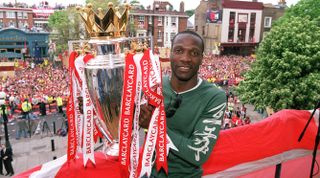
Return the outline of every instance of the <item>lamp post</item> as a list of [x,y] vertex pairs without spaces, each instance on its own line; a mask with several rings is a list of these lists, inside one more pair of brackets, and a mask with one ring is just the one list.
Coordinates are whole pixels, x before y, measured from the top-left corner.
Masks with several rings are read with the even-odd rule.
[[11,145],[9,140],[8,131],[7,122],[8,124],[8,118],[6,110],[7,110],[5,103],[6,93],[2,91],[0,93],[0,110],[4,123],[3,121],[4,126],[5,136],[6,147],[10,147],[11,149]]

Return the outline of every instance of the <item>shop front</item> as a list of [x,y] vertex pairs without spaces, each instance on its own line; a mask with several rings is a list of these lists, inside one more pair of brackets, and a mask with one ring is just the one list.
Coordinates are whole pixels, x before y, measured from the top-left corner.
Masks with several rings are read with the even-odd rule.
[[48,57],[48,43],[49,33],[45,32],[37,32],[25,31],[20,29],[14,28],[6,28],[1,30],[0,31],[0,61],[12,61],[16,59],[35,58],[39,58]]

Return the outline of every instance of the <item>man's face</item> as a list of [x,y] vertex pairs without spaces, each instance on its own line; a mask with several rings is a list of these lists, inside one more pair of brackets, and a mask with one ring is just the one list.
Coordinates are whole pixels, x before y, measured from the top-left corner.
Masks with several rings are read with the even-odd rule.
[[197,77],[197,73],[202,62],[203,55],[202,54],[202,50],[203,52],[202,46],[201,39],[193,35],[187,34],[181,34],[177,36],[173,42],[173,46],[172,46],[170,59],[171,61],[172,77],[176,78],[177,80],[184,81],[188,81],[194,79],[195,81]]

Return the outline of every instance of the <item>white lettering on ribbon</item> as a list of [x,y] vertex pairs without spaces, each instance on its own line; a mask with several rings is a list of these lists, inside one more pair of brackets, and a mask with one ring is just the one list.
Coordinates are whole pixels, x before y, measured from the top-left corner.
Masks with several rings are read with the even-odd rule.
[[80,55],[75,61],[75,69],[78,74],[79,75],[74,77],[76,77],[75,86],[76,92],[75,90],[74,96],[75,110],[76,127],[77,143],[77,147],[79,152],[82,152],[82,142],[83,124],[83,114],[81,114],[80,109],[84,109],[83,108],[79,108],[79,103],[78,98],[81,97],[83,98],[82,93],[83,93],[82,88],[82,83],[84,76],[84,68],[83,55]]
[[133,59],[136,65],[137,69],[137,76],[136,78],[137,82],[135,102],[135,111],[133,121],[132,141],[131,147],[130,162],[130,178],[134,178],[137,177],[137,170],[139,162],[139,155],[140,157],[139,150],[139,146],[140,148],[139,141],[139,119],[140,111],[142,90],[141,85],[141,70],[140,61],[142,57],[142,54],[137,54],[133,56]]
[[119,155],[119,159],[121,166],[121,170],[123,177],[128,177],[129,175],[130,161],[130,153],[131,149],[130,149],[132,129],[132,123],[134,111],[134,106],[136,91],[136,67],[134,63],[132,54],[128,54],[126,57],[126,65],[124,75],[123,93],[121,106],[120,135],[120,142],[119,144],[120,148]]
[[140,177],[143,177],[141,176],[146,175],[150,176],[151,170],[153,165],[152,162],[153,154],[154,156],[155,147],[157,139],[158,123],[157,121],[159,113],[159,107],[157,107],[154,111],[152,115],[151,120],[149,126],[148,132],[147,134],[143,152],[141,166]]
[[[86,84],[86,80],[84,76],[82,79],[83,99],[84,115],[84,119],[83,144],[83,156],[84,166],[86,166],[89,159],[93,164],[95,164],[94,153],[94,148],[93,129],[94,126],[93,121],[93,108],[92,101],[91,101],[87,85]],[[84,58],[89,58],[89,60],[92,58],[91,55],[88,55]]]
[[73,100],[73,90],[74,92],[73,83],[74,65],[74,61],[77,55],[77,53],[76,52],[72,52],[69,57],[69,72],[68,70],[70,80],[69,81],[69,89],[70,99],[68,100],[67,109],[67,114],[69,126],[68,142],[67,155],[67,160],[69,161],[75,158],[76,152],[76,141],[77,143],[76,136],[75,117],[75,113],[74,108],[75,106]]

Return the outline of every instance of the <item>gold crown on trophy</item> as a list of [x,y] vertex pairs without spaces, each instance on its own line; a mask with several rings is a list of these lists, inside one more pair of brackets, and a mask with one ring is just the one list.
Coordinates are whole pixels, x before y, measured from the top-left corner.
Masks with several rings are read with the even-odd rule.
[[130,5],[125,3],[124,8],[125,6],[124,11],[121,16],[119,11],[119,7],[117,7],[113,8],[113,4],[114,3],[110,2],[108,4],[109,8],[106,13],[104,13],[102,8],[98,8],[98,13],[95,13],[93,9],[92,4],[87,4],[85,8],[77,7],[77,10],[80,11],[80,16],[84,22],[85,23],[85,27],[91,38],[118,38],[125,35],[126,29],[126,27],[128,23]]

